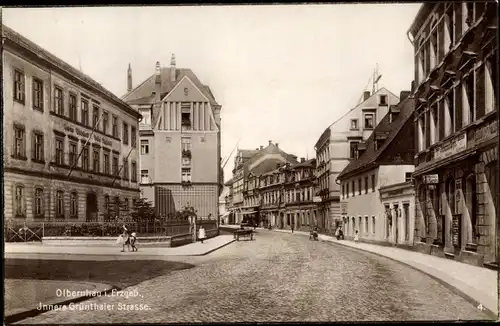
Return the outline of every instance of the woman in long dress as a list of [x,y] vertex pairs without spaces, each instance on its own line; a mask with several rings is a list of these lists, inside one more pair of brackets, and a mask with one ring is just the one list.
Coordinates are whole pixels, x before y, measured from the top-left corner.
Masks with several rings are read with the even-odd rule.
[[122,247],[122,251],[120,252],[124,252],[125,245],[127,245],[128,249],[129,252],[130,250],[130,241],[129,232],[125,225],[123,225],[123,229],[124,229],[122,234],[123,242]]

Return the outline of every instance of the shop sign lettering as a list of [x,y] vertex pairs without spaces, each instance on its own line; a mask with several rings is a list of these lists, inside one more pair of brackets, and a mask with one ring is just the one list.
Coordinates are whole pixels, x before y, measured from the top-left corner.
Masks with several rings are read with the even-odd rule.
[[465,132],[444,143],[438,147],[434,151],[434,159],[438,160],[446,158],[463,151],[467,148],[467,138]]
[[424,175],[423,178],[425,184],[437,184],[439,183],[439,179],[438,174],[432,174],[428,175]]
[[497,136],[498,128],[498,120],[495,120],[482,127],[476,130],[474,134],[474,145],[476,145],[484,141],[488,140]]
[[[66,131],[71,133],[75,133],[79,136],[86,138],[90,137],[90,133],[88,132],[83,131],[77,128],[74,128],[69,126],[65,126],[64,129]],[[112,142],[106,138],[98,135],[95,135],[94,133],[93,137],[95,141],[103,144],[107,146],[112,146]]]

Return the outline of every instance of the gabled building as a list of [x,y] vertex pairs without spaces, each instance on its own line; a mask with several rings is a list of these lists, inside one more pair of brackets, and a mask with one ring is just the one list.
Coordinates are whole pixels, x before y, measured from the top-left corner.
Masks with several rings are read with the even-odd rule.
[[317,166],[316,171],[317,184],[316,195],[321,199],[317,205],[318,209],[318,227],[325,232],[331,232],[342,223],[340,208],[340,187],[335,181],[340,172],[355,158],[357,145],[367,140],[376,126],[388,112],[390,105],[398,103],[400,99],[388,90],[382,87],[372,95],[369,91],[364,92],[363,101],[345,114],[326,129],[315,144]]
[[[293,164],[297,163],[296,156],[287,153],[280,149],[278,143],[274,144],[270,140],[268,146],[258,148],[255,150],[239,150],[235,160],[235,167],[233,170],[233,177],[230,184],[232,188],[230,208],[233,214],[235,214],[234,222],[238,224],[244,221],[259,221],[260,219],[256,209],[260,204],[260,197],[257,192],[259,176],[275,169],[278,164],[282,164],[289,163]],[[251,193],[247,192],[251,186],[252,190]]]
[[414,110],[414,99],[406,97],[397,105],[390,106],[390,110],[376,127],[366,142],[359,144],[356,150],[355,157],[337,177],[341,188],[341,206],[344,225],[343,229],[346,237],[353,237],[356,229],[359,233],[359,238],[368,241],[412,244],[413,237],[413,216],[414,208],[412,192],[406,193],[406,197],[399,199],[394,198],[387,208],[383,204],[379,190],[385,187],[398,185],[404,189],[411,188],[411,175],[414,170],[413,160],[414,152],[413,132],[414,128],[412,117]]
[[[195,74],[189,69],[177,68],[174,55],[172,57],[170,67],[161,67],[157,61],[155,73],[123,96],[123,100],[144,116],[139,126],[140,145],[141,195],[154,203],[158,217],[166,217],[187,205],[194,206],[200,218],[218,217],[218,199],[222,189],[221,148],[220,132],[221,128],[220,106],[215,99],[209,87],[201,83]],[[131,89],[132,69],[128,70],[128,85]]]
[[414,174],[417,196],[416,229],[416,246],[420,251],[448,257],[477,265],[498,264],[498,253],[495,244],[498,240],[500,226],[497,218],[498,208],[498,61],[498,4],[493,2],[449,2],[427,3],[422,6],[409,30],[413,39],[415,63],[415,83],[414,96],[416,101],[415,124],[416,153]]

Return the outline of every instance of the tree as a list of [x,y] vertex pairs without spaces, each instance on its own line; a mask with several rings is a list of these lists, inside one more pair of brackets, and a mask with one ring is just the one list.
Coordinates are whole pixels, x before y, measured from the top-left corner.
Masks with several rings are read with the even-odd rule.
[[180,210],[176,212],[175,217],[180,220],[189,220],[190,217],[197,218],[197,212],[193,207],[188,204]]
[[152,202],[144,198],[139,198],[133,201],[133,205],[130,212],[130,215],[133,221],[136,222],[144,221],[151,222],[155,221],[155,212],[152,206]]

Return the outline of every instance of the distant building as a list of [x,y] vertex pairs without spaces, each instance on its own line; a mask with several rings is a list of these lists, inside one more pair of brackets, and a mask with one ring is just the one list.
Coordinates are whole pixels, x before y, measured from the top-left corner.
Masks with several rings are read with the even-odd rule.
[[[167,217],[186,206],[193,206],[197,211],[199,218],[206,218],[210,215],[216,219],[219,215],[219,196],[222,190],[221,147],[220,135],[221,127],[220,106],[216,101],[209,87],[202,84],[190,69],[177,68],[174,55],[169,68],[162,68],[157,61],[156,72],[123,96],[123,100],[143,115],[143,119],[140,124],[140,161],[141,181],[140,185],[142,196],[153,202],[158,217]],[[128,75],[128,86],[131,87],[132,72],[129,66]]]
[[244,221],[254,221],[259,223],[261,218],[257,210],[260,205],[260,196],[255,190],[258,185],[258,177],[276,168],[277,164],[293,163],[297,163],[296,156],[287,153],[280,149],[278,144],[274,144],[269,140],[269,145],[265,148],[262,146],[254,150],[239,150],[235,158],[235,167],[233,170],[233,178],[225,184],[232,187],[228,199],[228,206],[234,216],[234,223],[238,224]]
[[219,220],[221,224],[229,224],[229,212],[226,207],[226,198],[229,193],[229,188],[226,186],[224,186],[223,190],[220,196],[219,197]]
[[491,264],[498,266],[498,253],[495,245],[500,239],[499,233],[500,225],[497,218],[498,208],[498,61],[498,4],[493,2],[449,2],[427,3],[422,6],[408,32],[413,36],[415,63],[415,83],[414,96],[416,101],[415,124],[416,157],[414,174],[417,197],[416,226],[416,246],[420,251],[448,257],[461,261],[478,265]]
[[373,94],[368,91],[364,92],[363,101],[327,128],[315,144],[317,166],[316,173],[317,180],[316,195],[322,200],[317,204],[318,210],[318,227],[324,231],[331,232],[342,223],[340,207],[340,187],[335,181],[340,172],[355,158],[357,145],[368,139],[377,125],[388,112],[390,105],[398,103],[399,98],[383,87]]
[[[391,105],[390,110],[376,127],[366,142],[358,144],[355,157],[338,176],[341,189],[341,213],[343,217],[345,237],[353,237],[358,230],[360,239],[370,241],[411,244],[413,236],[413,213],[415,209],[411,189],[411,175],[414,170],[413,160],[414,152],[414,145],[413,138],[414,128],[412,118],[414,110],[414,100],[405,96],[410,94],[407,92],[402,96],[403,100],[397,105]],[[393,193],[387,192],[387,188],[395,188],[399,190],[406,190],[410,188],[402,198],[395,197]],[[382,187],[385,195],[381,198]]]
[[[22,223],[37,221],[60,220],[75,222],[104,220],[122,215],[120,211],[121,206],[126,210],[132,206],[133,200],[139,197],[138,170],[139,156],[135,146],[140,114],[92,79],[11,29],[2,25],[3,96],[4,210],[5,220]],[[111,204],[116,206],[111,217]]]

